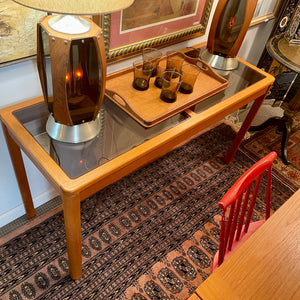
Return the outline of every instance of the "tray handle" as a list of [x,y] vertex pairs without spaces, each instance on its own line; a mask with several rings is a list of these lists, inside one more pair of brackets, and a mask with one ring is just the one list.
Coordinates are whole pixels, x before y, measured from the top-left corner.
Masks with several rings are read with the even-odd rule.
[[211,66],[207,63],[199,58],[193,58],[188,56],[183,53],[186,61],[199,67],[202,71],[207,73],[210,76],[222,83],[226,83],[227,81],[225,78],[215,72]]
[[140,122],[141,120],[140,116],[139,116],[126,100],[125,98],[120,95],[120,94],[108,89],[105,90],[105,95],[108,97],[117,105],[122,109],[124,109],[125,107],[126,110],[132,117]]

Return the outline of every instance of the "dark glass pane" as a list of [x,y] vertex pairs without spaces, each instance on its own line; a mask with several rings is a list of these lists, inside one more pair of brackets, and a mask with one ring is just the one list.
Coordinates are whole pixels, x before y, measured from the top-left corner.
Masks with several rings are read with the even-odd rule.
[[229,53],[232,48],[241,30],[245,15],[246,10],[246,6],[247,0],[229,0],[226,5],[221,15],[220,20],[217,27],[214,42],[214,54],[219,55],[226,57]]
[[101,165],[102,165],[148,140],[189,119],[188,115],[184,113],[178,114],[150,128],[143,127],[108,99],[104,97],[103,105],[101,107],[100,114],[101,126],[100,133],[93,139],[89,141],[75,144],[55,141],[50,138],[45,130],[48,113],[43,102],[15,111],[14,114],[21,124],[29,131],[45,150],[68,175],[71,178],[76,178]]
[[101,83],[100,73],[99,71],[102,66],[100,66],[95,44],[93,38],[82,40],[73,40],[71,46],[67,73],[66,76],[66,88],[68,103],[70,114],[74,124],[79,124],[85,122],[91,121],[95,115],[95,111],[99,101],[99,96],[102,88]]

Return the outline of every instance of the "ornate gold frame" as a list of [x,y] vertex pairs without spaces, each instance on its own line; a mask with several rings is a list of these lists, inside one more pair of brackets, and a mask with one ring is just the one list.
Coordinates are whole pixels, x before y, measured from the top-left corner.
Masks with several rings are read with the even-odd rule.
[[206,29],[212,6],[214,0],[206,0],[205,7],[200,24],[190,27],[174,32],[164,35],[141,41],[114,49],[110,49],[110,26],[111,24],[110,19],[111,15],[106,15],[93,17],[94,21],[103,29],[103,34],[106,54],[108,62],[112,62],[136,55],[142,51],[142,49],[149,47],[157,47],[155,48],[163,47],[177,43],[200,36],[204,34]]

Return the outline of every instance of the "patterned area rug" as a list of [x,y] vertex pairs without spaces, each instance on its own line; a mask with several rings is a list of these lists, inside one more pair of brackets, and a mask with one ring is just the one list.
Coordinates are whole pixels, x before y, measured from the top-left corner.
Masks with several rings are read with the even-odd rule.
[[[236,134],[229,125],[222,124],[141,169],[111,185],[102,191],[82,202],[83,277],[79,280],[74,281],[69,277],[62,212],[57,213],[22,233],[3,243],[0,247],[0,299],[113,299],[131,300],[160,299],[185,299],[210,275],[212,258],[218,247],[220,211],[218,207],[218,201],[242,173],[246,171],[255,161],[242,151],[238,151],[231,165],[224,164],[222,159]],[[288,180],[282,181],[280,177],[274,176],[273,180],[272,211],[274,211],[293,194],[294,190]],[[258,205],[255,209],[255,218],[261,218],[264,208],[263,195],[259,195]]]
[[293,126],[290,138],[289,138],[287,150],[290,162],[289,166],[284,164],[281,159],[281,145],[282,135],[278,132],[276,126],[271,126],[261,131],[257,132],[249,139],[244,141],[240,148],[244,152],[252,158],[256,160],[261,158],[271,151],[277,151],[278,156],[274,164],[275,173],[280,176],[282,181],[291,182],[293,189],[300,189],[300,112],[293,118]]

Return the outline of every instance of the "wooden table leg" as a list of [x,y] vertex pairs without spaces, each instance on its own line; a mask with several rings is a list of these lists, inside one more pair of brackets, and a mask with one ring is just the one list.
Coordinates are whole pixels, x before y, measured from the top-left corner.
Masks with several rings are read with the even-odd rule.
[[256,114],[263,102],[266,96],[267,95],[263,95],[255,100],[241,127],[234,140],[227,154],[224,158],[225,163],[229,164],[232,161],[233,157],[242,141],[252,122]]
[[4,123],[2,123],[3,130],[6,141],[15,173],[23,201],[24,206],[26,213],[28,219],[34,218],[36,214],[33,203],[29,185],[25,168],[20,148],[18,146],[10,135]]
[[65,193],[62,195],[64,216],[66,239],[67,245],[67,249],[69,264],[69,270],[71,278],[75,280],[81,278],[82,274],[82,268],[81,245],[81,228],[80,203],[80,199],[79,195]]

